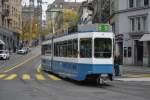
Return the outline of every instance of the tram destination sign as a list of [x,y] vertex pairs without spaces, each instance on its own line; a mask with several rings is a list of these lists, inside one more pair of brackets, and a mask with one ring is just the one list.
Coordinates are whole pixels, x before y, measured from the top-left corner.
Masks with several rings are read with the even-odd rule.
[[107,24],[88,24],[86,25],[78,25],[78,32],[112,32],[112,28],[111,25]]
[[111,26],[108,24],[98,24],[97,27],[97,31],[102,32],[110,32],[111,30]]

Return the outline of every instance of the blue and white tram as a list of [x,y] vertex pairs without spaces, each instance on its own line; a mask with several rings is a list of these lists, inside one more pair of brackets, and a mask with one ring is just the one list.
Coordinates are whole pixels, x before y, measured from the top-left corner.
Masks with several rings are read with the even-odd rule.
[[109,79],[112,80],[113,74],[113,67],[114,63],[113,54],[113,46],[114,34],[110,32],[85,32],[83,33],[71,34],[59,37],[56,37],[52,39],[54,40],[49,40],[42,43],[42,66],[43,70],[50,71],[59,75],[63,77],[67,77],[78,81],[81,81],[92,77],[97,78],[103,76],[108,76]]

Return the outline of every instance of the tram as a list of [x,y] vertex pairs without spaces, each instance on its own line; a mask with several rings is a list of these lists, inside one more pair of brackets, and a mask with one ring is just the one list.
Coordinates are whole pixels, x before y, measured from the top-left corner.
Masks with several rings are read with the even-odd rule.
[[94,78],[99,81],[104,77],[110,80],[114,79],[113,78],[114,62],[113,56],[114,34],[111,32],[79,32],[77,33],[64,35],[64,36],[57,37],[53,37],[53,38],[43,42],[41,52],[42,50],[42,57],[41,62],[42,68],[43,70],[52,72],[61,76],[62,77],[66,77],[74,80],[81,81],[91,78]]

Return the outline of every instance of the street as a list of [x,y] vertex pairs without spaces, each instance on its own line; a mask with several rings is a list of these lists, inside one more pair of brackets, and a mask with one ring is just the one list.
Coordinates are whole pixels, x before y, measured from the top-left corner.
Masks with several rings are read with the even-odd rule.
[[63,79],[52,74],[49,74],[40,70],[39,71],[40,61],[40,49],[38,46],[38,48],[34,48],[31,52],[26,55],[24,55],[12,54],[10,60],[6,61],[2,60],[0,60],[0,72],[1,70],[0,79],[0,100],[149,100],[150,96],[150,82],[123,81],[115,80],[111,82],[109,82],[105,85],[101,86],[97,86],[97,85],[91,82],[86,82],[82,84],[80,84],[77,82],[67,79]]

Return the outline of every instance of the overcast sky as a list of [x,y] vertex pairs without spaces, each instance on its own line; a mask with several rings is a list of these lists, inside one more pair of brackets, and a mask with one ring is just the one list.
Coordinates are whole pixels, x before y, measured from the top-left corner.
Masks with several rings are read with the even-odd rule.
[[[42,6],[43,8],[43,19],[45,19],[45,11],[47,8],[48,4],[50,4],[56,0],[42,0],[43,2]],[[29,4],[29,0],[22,0],[22,4],[25,5],[25,4],[28,5]],[[64,0],[70,2],[74,2],[75,0]],[[82,2],[87,0],[76,0],[78,2]],[[38,0],[34,0],[36,1]],[[46,4],[46,2],[47,2],[47,3]]]

